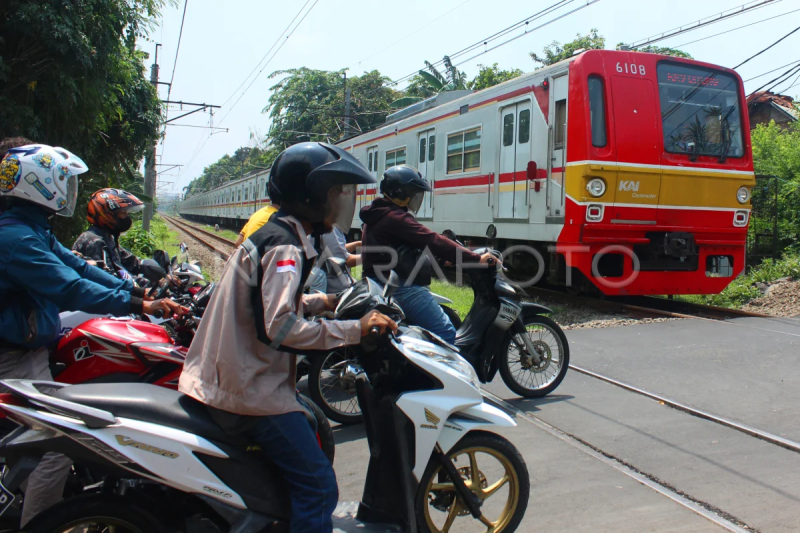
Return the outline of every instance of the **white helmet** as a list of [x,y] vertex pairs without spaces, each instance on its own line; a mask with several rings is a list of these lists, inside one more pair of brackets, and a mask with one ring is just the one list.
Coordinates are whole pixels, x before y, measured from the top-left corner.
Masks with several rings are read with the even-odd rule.
[[38,144],[32,144],[8,150],[7,154],[0,163],[0,197],[13,197],[37,204],[52,212],[65,217],[71,217],[75,210],[78,188],[78,175],[87,172],[88,168],[82,160],[70,152],[62,148]]

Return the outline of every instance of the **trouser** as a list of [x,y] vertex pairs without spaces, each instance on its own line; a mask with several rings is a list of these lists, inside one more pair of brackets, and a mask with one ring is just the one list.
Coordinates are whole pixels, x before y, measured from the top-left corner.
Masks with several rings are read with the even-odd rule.
[[[48,452],[43,457],[39,464],[28,478],[22,512],[21,525],[23,526],[37,514],[47,509],[61,500],[72,462],[69,458],[61,454]],[[53,381],[49,366],[49,351],[46,347],[26,352],[21,350],[0,352],[0,379],[29,379]]]
[[290,533],[329,533],[333,530],[332,515],[338,502],[338,487],[334,471],[330,462],[319,447],[317,440],[304,414],[300,412],[291,412],[286,414],[263,417],[247,430],[247,434],[257,442],[262,450],[279,469],[290,486],[291,514]]
[[393,297],[403,310],[407,323],[418,326],[431,332],[451,344],[455,344],[456,334],[456,329],[439,304],[433,299],[429,287],[418,286],[398,287]]

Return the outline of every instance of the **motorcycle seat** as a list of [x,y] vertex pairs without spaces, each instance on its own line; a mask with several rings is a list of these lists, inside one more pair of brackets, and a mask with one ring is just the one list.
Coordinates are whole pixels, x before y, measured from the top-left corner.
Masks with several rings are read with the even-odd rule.
[[56,398],[107,411],[117,417],[134,419],[161,425],[181,430],[215,441],[239,447],[256,444],[244,435],[229,435],[214,421],[205,405],[191,397],[177,391],[145,383],[74,384],[60,389],[51,394]]

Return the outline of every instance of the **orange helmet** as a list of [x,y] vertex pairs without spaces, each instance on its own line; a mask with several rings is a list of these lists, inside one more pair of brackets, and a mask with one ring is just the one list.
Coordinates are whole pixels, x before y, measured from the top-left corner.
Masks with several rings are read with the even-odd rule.
[[87,219],[89,223],[114,232],[121,232],[130,229],[130,218],[120,219],[116,216],[118,212],[135,213],[144,209],[144,203],[132,194],[120,189],[105,188],[93,193],[89,201],[87,211]]

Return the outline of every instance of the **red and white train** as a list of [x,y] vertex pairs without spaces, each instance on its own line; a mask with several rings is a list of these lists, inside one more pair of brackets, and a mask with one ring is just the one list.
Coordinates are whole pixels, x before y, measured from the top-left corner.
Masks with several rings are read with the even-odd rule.
[[[522,245],[536,249],[544,260],[540,263],[525,251],[510,255],[508,262],[522,271],[545,267],[548,280],[595,286],[605,294],[709,294],[721,292],[744,267],[751,190],[755,182],[744,91],[740,76],[733,70],[696,61],[638,52],[593,50],[479,92],[444,93],[390,115],[382,128],[339,142],[379,178],[387,167],[403,163],[417,167],[433,185],[417,217],[438,233],[448,229],[475,246],[485,242],[501,250]],[[244,219],[266,202],[266,173],[259,173],[182,202],[180,214],[216,223]],[[377,193],[374,187],[359,190],[360,206],[369,203]],[[356,216],[354,231],[361,226]]]

